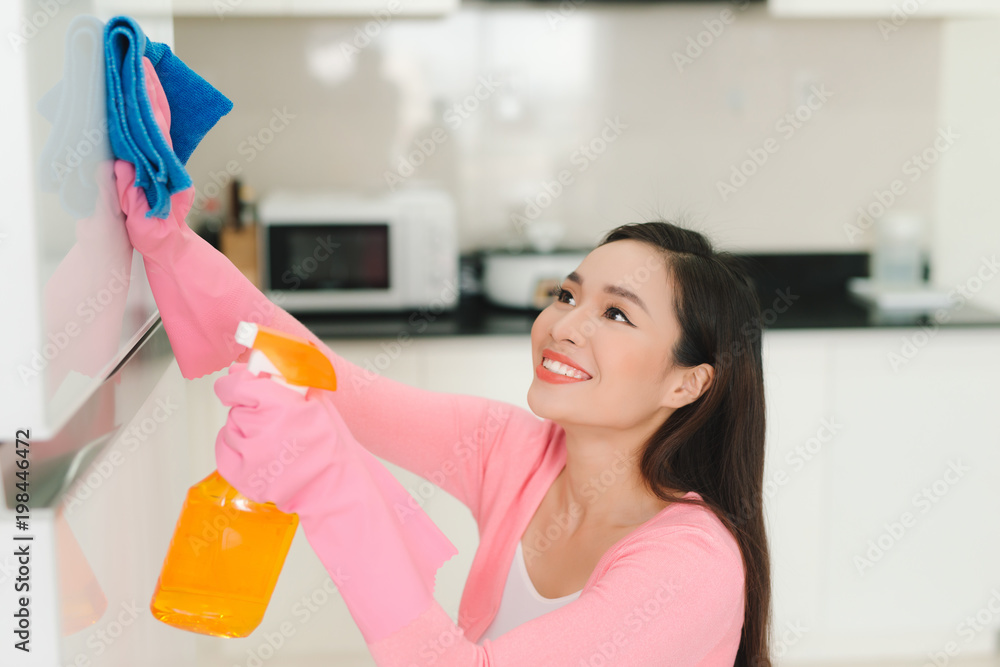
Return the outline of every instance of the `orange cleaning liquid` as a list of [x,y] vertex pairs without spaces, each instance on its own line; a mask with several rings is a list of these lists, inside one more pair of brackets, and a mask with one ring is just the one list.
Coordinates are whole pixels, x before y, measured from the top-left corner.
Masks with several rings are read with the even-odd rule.
[[298,525],[298,515],[281,512],[273,503],[256,503],[242,495],[215,471],[189,490],[149,607],[155,618],[177,628],[213,636],[235,638],[248,636],[261,622]]

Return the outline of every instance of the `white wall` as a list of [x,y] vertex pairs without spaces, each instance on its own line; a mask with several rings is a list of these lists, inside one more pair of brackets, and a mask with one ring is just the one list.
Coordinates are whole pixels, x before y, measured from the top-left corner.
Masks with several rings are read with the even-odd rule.
[[[587,247],[615,225],[642,219],[658,210],[668,216],[685,211],[722,246],[751,249],[855,251],[867,247],[869,233],[853,240],[844,230],[902,171],[907,160],[933,142],[938,126],[940,20],[913,20],[885,39],[873,20],[773,19],[759,3],[739,11],[733,3],[577,4],[484,3],[466,0],[461,10],[442,19],[394,19],[381,29],[361,19],[305,18],[287,19],[189,18],[176,21],[176,53],[234,101],[235,110],[210,132],[187,166],[200,193],[214,190],[213,176],[224,183],[226,162],[260,193],[279,186],[385,189],[385,174],[437,128],[443,137],[405,183],[435,179],[450,189],[459,201],[461,249],[500,244],[514,232],[511,213],[526,214],[526,205],[565,169],[573,179],[542,214],[571,226],[570,242]],[[912,182],[892,207],[932,215],[934,169]],[[718,185],[755,150],[759,156],[770,137],[772,152],[745,184],[723,200]],[[625,126],[592,162],[575,151],[598,136],[617,117]],[[267,128],[276,108],[295,115],[258,150],[245,141]],[[815,110],[802,108],[815,84],[833,94]],[[366,27],[375,35],[356,55],[344,56]],[[797,128],[777,123],[797,109],[810,119]],[[473,109],[464,120],[448,109],[465,100]],[[480,82],[481,75],[499,83],[491,93]]]
[[1000,257],[1000,199],[997,195],[1000,172],[1000,29],[1000,20],[956,20],[946,21],[942,32],[940,117],[942,125],[951,125],[959,136],[953,148],[944,154],[937,169],[937,188],[934,211],[938,223],[934,230],[933,247],[933,264],[936,268],[935,282],[947,287],[965,286],[973,304],[1000,311],[1000,280],[996,275],[1000,267],[991,268]]

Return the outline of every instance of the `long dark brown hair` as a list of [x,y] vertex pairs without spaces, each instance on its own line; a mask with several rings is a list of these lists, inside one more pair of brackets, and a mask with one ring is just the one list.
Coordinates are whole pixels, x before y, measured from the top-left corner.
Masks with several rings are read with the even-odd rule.
[[[598,246],[625,239],[641,241],[662,252],[674,291],[674,311],[682,331],[672,352],[674,364],[685,369],[707,363],[714,367],[714,376],[707,390],[695,401],[674,411],[645,444],[639,468],[647,486],[658,498],[670,502],[703,505],[720,518],[739,543],[746,575],[744,621],[735,667],[770,667],[771,594],[769,553],[763,511],[763,489],[765,442],[765,408],[761,342],[762,334],[761,306],[744,260],[729,252],[716,250],[704,235],[666,221],[624,224],[608,233]],[[698,493],[704,501],[679,497],[690,490]]]

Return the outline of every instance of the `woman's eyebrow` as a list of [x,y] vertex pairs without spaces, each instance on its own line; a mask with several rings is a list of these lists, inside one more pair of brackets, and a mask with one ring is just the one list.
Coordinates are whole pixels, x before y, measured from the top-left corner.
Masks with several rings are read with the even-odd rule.
[[[604,293],[616,295],[631,301],[639,306],[651,317],[648,309],[642,300],[638,295],[623,287],[609,284],[604,287]],[[583,287],[583,278],[575,270],[566,276],[566,280],[574,282]]]

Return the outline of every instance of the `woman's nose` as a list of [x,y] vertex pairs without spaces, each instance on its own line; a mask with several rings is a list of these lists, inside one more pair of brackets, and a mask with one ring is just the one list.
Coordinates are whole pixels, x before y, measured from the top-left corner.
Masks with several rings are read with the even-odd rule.
[[572,309],[559,313],[551,328],[552,335],[555,340],[570,340],[578,345],[582,344],[596,332],[599,325],[599,322],[594,313],[578,306]]

